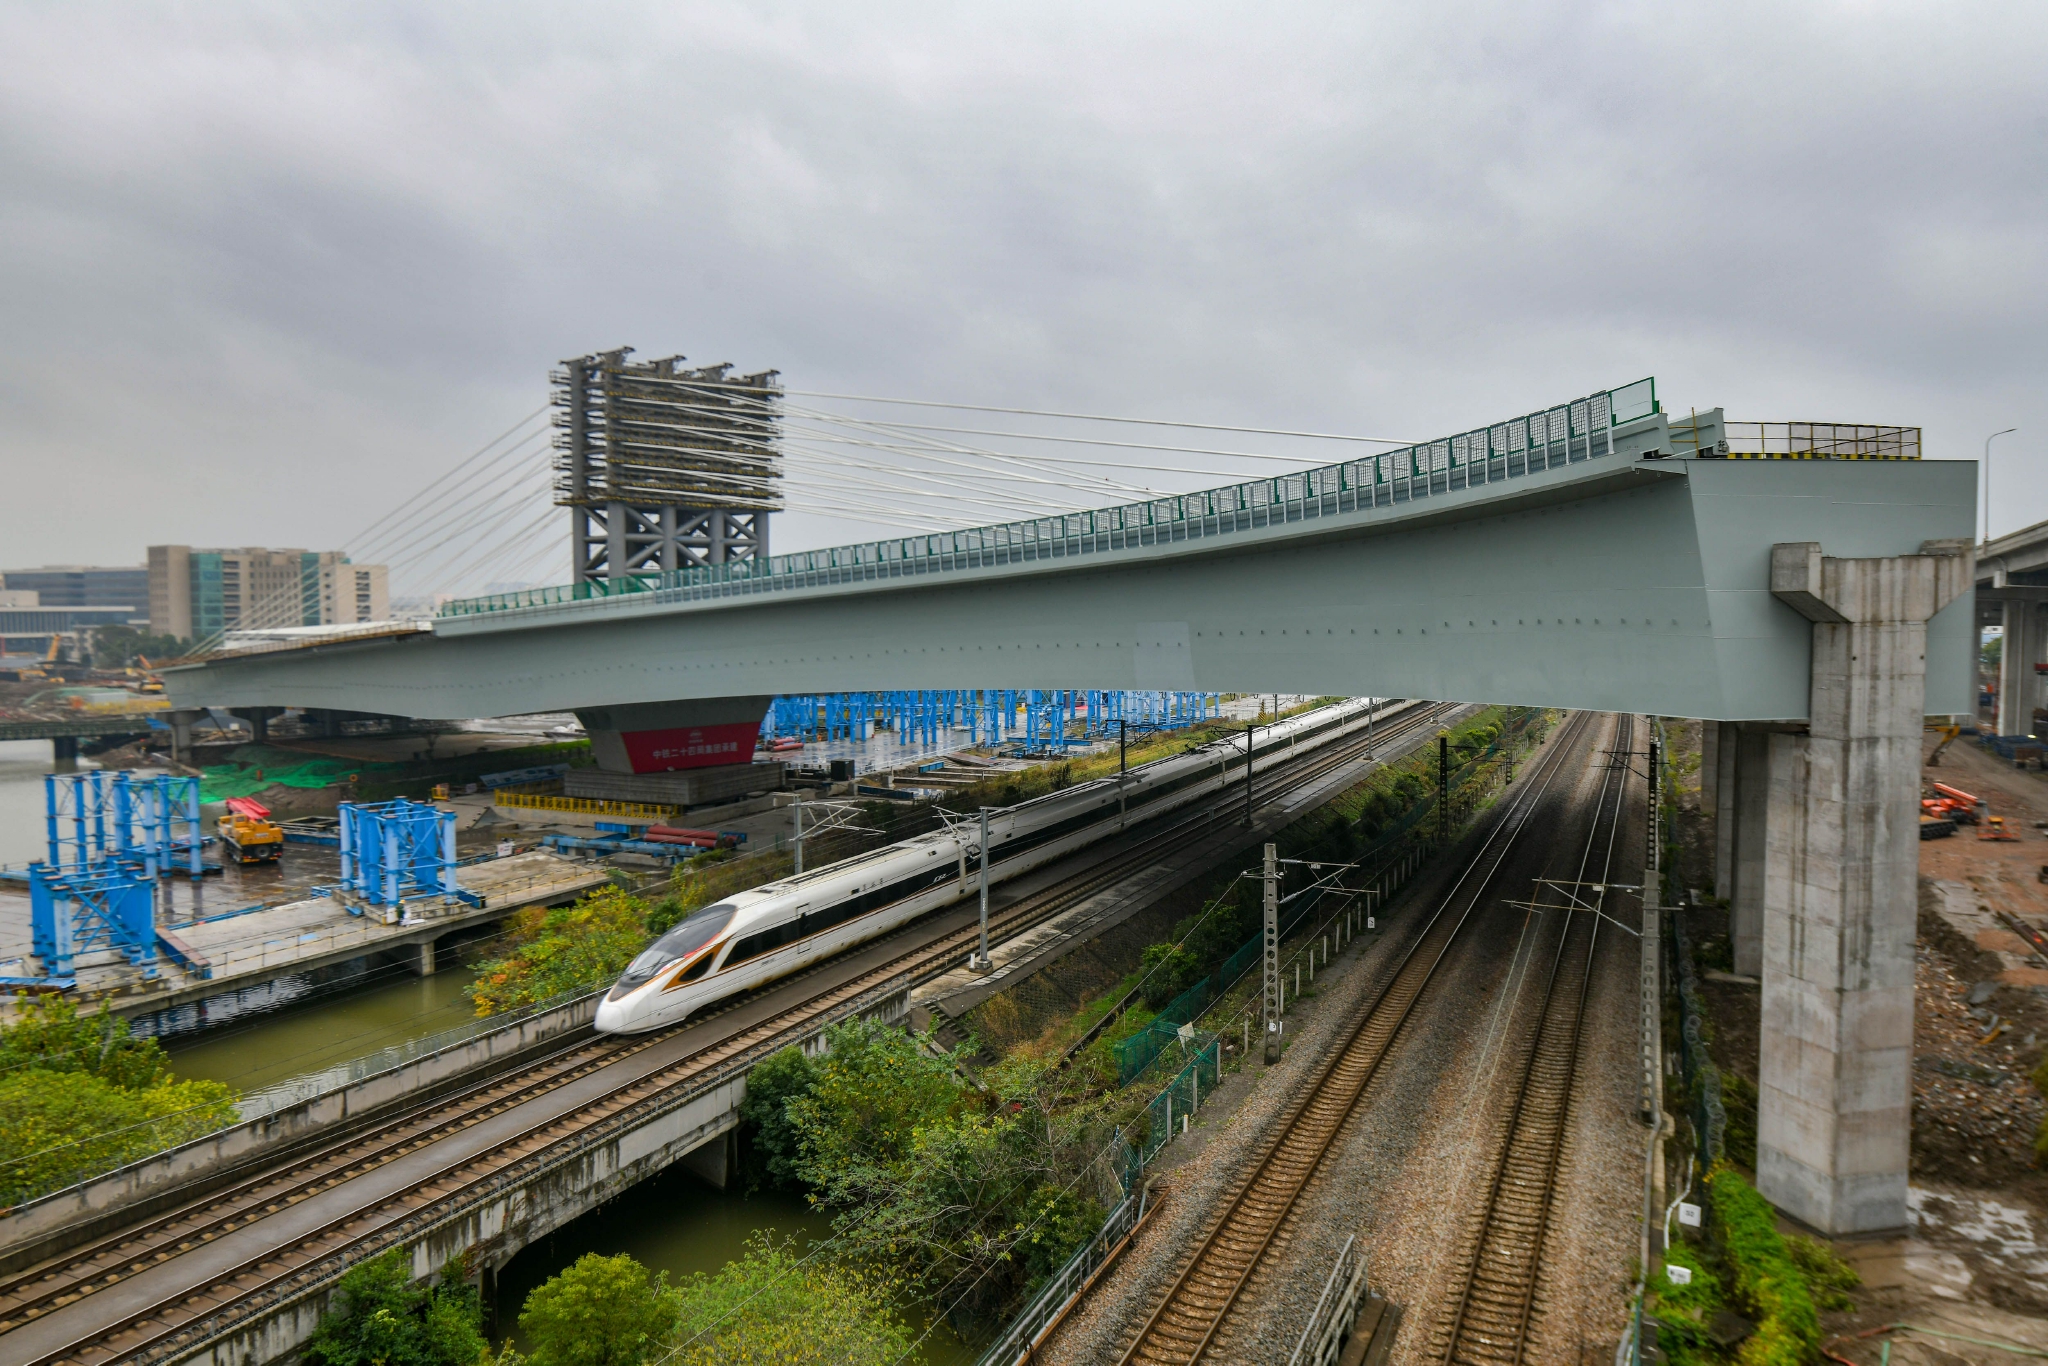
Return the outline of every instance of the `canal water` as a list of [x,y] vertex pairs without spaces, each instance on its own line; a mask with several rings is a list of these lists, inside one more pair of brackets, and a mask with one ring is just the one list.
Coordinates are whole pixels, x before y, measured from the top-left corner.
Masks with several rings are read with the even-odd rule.
[[[0,866],[18,866],[46,856],[43,777],[52,767],[52,744],[46,740],[28,741],[0,741]],[[81,760],[81,768],[92,766],[90,760]]]

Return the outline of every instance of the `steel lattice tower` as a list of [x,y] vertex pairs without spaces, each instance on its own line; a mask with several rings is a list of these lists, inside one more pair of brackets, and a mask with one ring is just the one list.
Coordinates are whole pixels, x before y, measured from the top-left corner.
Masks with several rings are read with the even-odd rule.
[[769,513],[781,509],[780,408],[782,394],[776,370],[731,377],[729,364],[688,369],[682,356],[632,364],[628,347],[564,361],[551,377],[556,415],[556,502],[571,510],[572,561],[575,583],[767,557]]

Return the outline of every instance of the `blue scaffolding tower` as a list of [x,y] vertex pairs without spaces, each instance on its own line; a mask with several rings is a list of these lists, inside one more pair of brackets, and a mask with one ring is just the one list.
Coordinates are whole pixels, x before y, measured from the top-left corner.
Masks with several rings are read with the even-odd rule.
[[83,869],[112,860],[139,861],[150,878],[181,871],[199,877],[204,839],[200,819],[199,778],[165,775],[95,772],[45,776],[47,865],[60,869]]
[[[481,904],[480,897],[457,886],[454,871],[457,863],[454,813],[443,811],[430,804],[399,799],[379,804],[342,803],[339,832],[342,884],[359,901],[380,906],[396,906],[406,899],[433,896]],[[351,913],[362,914],[352,904]]]
[[71,985],[79,956],[96,952],[117,951],[152,978],[156,975],[158,879],[180,870],[196,878],[203,870],[197,777],[96,772],[45,776],[46,861],[30,864],[31,945],[46,975],[43,979],[7,978],[5,985]]

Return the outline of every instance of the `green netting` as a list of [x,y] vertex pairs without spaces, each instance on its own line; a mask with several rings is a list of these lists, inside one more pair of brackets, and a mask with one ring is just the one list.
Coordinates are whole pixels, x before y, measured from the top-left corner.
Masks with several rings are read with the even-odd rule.
[[1200,1017],[1210,1002],[1257,962],[1262,946],[1262,936],[1254,936],[1210,974],[1177,996],[1141,1029],[1115,1045],[1120,1085],[1127,1084],[1147,1069],[1159,1055],[1178,1041],[1181,1027]]
[[217,802],[232,797],[252,796],[269,787],[320,788],[334,785],[350,775],[399,769],[404,765],[324,756],[309,756],[301,752],[249,744],[235,750],[232,763],[207,767],[202,772],[200,792],[202,802]]

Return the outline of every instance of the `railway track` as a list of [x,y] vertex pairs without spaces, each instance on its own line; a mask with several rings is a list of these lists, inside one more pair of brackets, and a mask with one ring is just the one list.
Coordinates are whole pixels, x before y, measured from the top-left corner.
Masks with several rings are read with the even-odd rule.
[[1550,808],[1553,784],[1593,724],[1590,714],[1574,714],[1495,821],[1481,845],[1403,955],[1385,989],[1358,1018],[1350,1033],[1303,1085],[1299,1099],[1272,1129],[1275,1139],[1234,1188],[1217,1217],[1126,1350],[1122,1361],[1162,1366],[1199,1361],[1209,1349],[1251,1275],[1288,1222],[1293,1209],[1449,951],[1487,896],[1498,872],[1542,810]]
[[[401,1240],[423,1211],[473,1195],[580,1134],[616,1124],[666,1095],[719,1076],[847,1014],[860,1012],[864,1001],[954,967],[979,933],[973,918],[944,910],[920,923],[660,1034],[583,1038],[519,1069],[426,1105],[86,1245],[0,1281],[0,1357],[22,1366],[162,1359],[192,1347],[239,1306],[316,1281],[334,1266]],[[1160,818],[1134,841],[1109,846],[1092,864],[990,916],[991,935],[1007,936],[1030,928],[1156,861],[1163,853],[1238,819],[1243,788],[1228,788],[1189,808]],[[1369,736],[1354,736],[1282,763],[1253,779],[1254,801],[1327,776],[1374,746],[1397,742],[1430,724],[1431,709],[1418,704]],[[78,1332],[35,1331],[50,1316],[94,1296],[107,1310]],[[170,1262],[191,1268],[176,1286],[147,1287]],[[282,1214],[293,1228],[265,1231],[265,1222]],[[489,1139],[482,1152],[465,1135]],[[792,990],[811,993],[785,1004]]]
[[1497,1140],[1486,1202],[1462,1241],[1455,1267],[1459,1297],[1435,1333],[1430,1359],[1465,1366],[1521,1366],[1537,1309],[1536,1296],[1577,1071],[1587,992],[1601,938],[1602,913],[1631,770],[1628,759],[1634,738],[1634,718],[1623,715],[1617,723],[1612,755],[1571,890],[1546,889],[1544,915],[1559,921],[1536,1029],[1527,1042],[1502,1137]]

